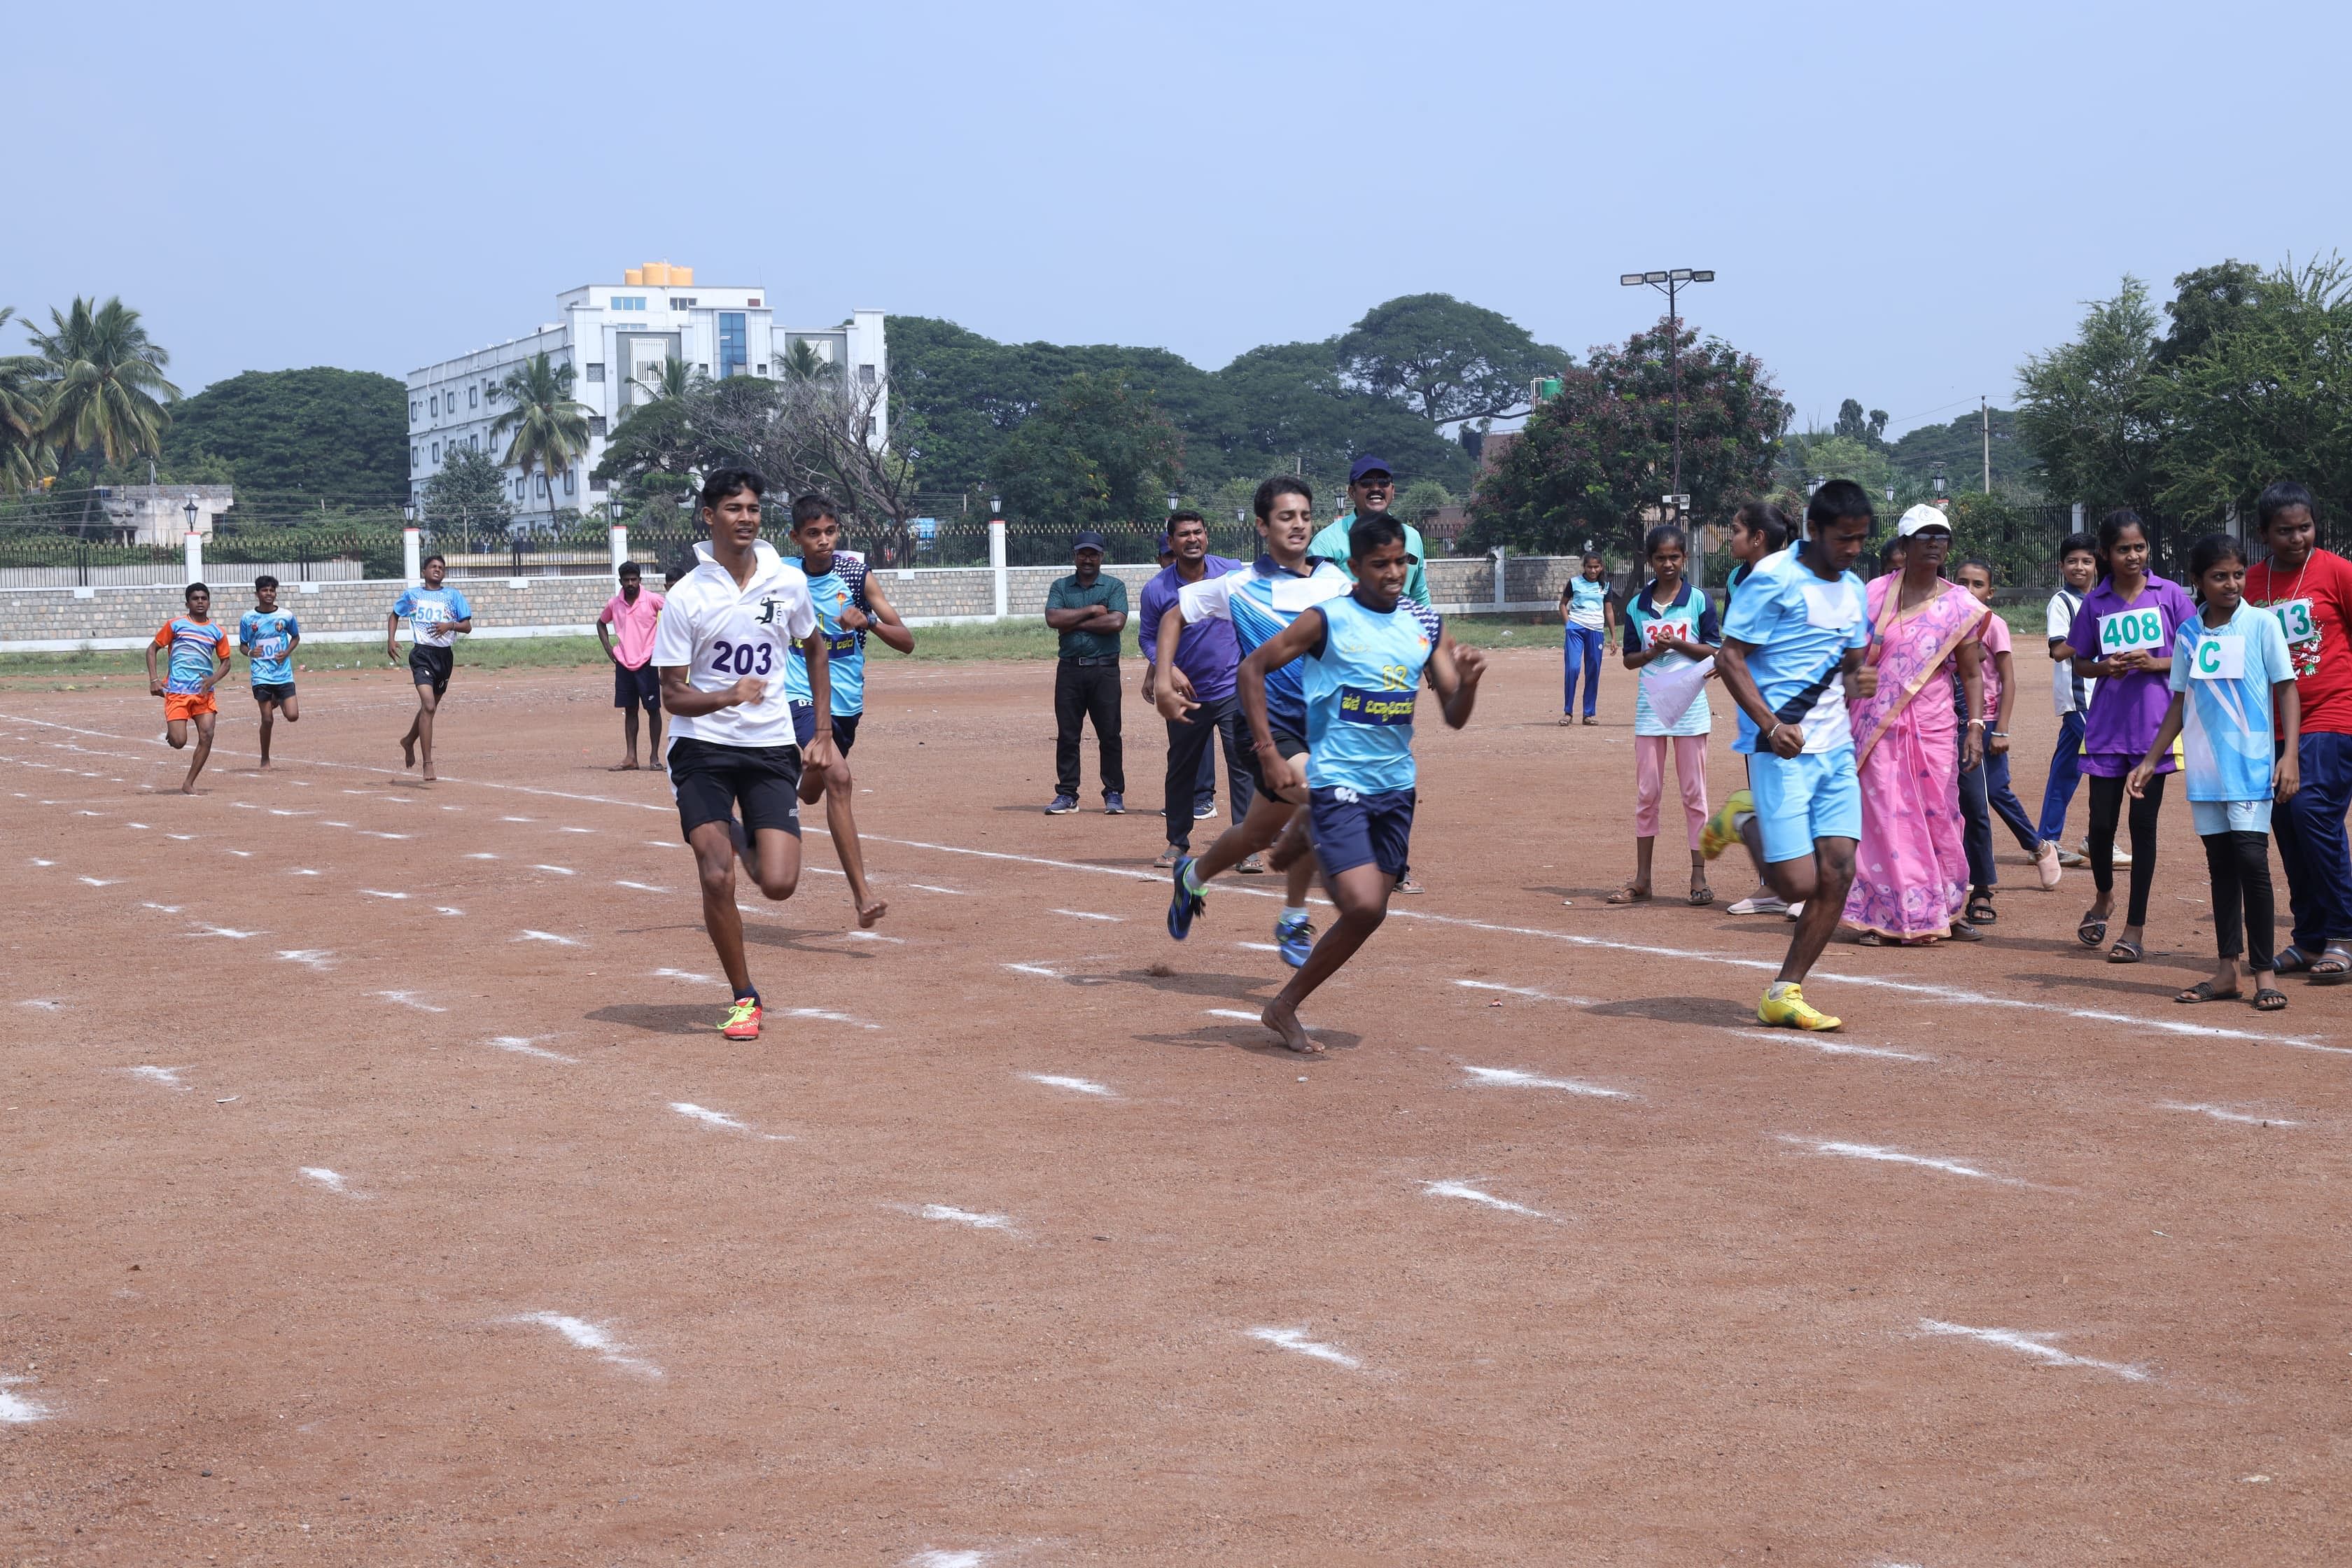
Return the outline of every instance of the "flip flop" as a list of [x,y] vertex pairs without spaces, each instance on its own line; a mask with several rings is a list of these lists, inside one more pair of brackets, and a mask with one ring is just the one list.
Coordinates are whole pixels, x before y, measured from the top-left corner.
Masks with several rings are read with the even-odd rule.
[[2144,955],[2140,944],[2120,939],[2110,947],[2106,958],[2108,963],[2128,964],[2141,963]]
[[2178,1004],[2189,1005],[2243,999],[2243,994],[2241,990],[2219,991],[2211,981],[2202,981],[2177,994],[2174,999]]
[[1687,901],[1693,907],[1707,907],[1715,902],[1716,896],[1711,888],[1704,885],[1691,890],[1687,896]]
[[2274,1012],[2282,1010],[2287,1005],[2287,998],[2284,993],[2273,987],[2259,987],[2254,994],[2252,1005],[2255,1010],[2262,1012]]
[[2108,923],[2105,918],[2086,914],[2078,925],[2077,933],[2078,940],[2087,948],[2095,949],[2102,945],[2105,941]]

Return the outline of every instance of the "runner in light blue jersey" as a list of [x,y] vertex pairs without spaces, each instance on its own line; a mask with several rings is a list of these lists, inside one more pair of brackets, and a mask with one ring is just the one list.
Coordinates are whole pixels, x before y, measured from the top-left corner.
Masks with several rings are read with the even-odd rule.
[[[1312,492],[1301,479],[1279,475],[1260,484],[1254,501],[1264,551],[1251,569],[1186,584],[1162,617],[1157,635],[1153,690],[1160,712],[1171,722],[1184,722],[1200,703],[1174,656],[1184,625],[1213,619],[1231,621],[1241,654],[1247,656],[1293,624],[1306,609],[1347,595],[1351,581],[1337,565],[1307,555],[1314,531]],[[1270,713],[1269,735],[1249,754],[1255,787],[1250,809],[1199,857],[1180,857],[1174,868],[1166,924],[1171,937],[1183,942],[1204,906],[1202,895],[1210,879],[1283,839],[1272,860],[1288,877],[1287,900],[1275,924],[1276,943],[1292,967],[1304,963],[1315,940],[1305,902],[1315,868],[1307,844],[1304,789],[1278,790],[1268,784],[1275,764],[1306,752],[1307,713],[1300,663],[1293,658],[1266,666],[1248,683]]]
[[[859,553],[839,549],[840,525],[835,506],[823,495],[809,493],[793,502],[791,534],[825,642],[825,663],[831,685],[828,717],[835,757],[827,766],[804,769],[800,783],[800,799],[806,806],[824,798],[828,827],[864,928],[870,928],[887,913],[887,902],[875,897],[867,881],[853,810],[854,779],[846,759],[857,738],[865,689],[865,647],[869,633],[900,653],[911,652],[915,641]],[[817,729],[805,655],[795,645],[786,665],[786,690],[799,745],[805,749]]]
[[294,613],[278,607],[278,581],[267,573],[255,579],[256,607],[241,616],[237,636],[238,647],[247,658],[250,684],[259,713],[259,771],[269,771],[274,720],[281,715],[289,723],[299,721],[299,713],[291,660],[300,639],[300,627]]
[[1384,921],[1390,896],[1407,866],[1417,778],[1412,743],[1418,691],[1424,681],[1438,694],[1444,722],[1458,730],[1470,718],[1486,659],[1476,649],[1457,649],[1433,614],[1402,598],[1411,563],[1401,522],[1378,514],[1360,519],[1349,535],[1355,587],[1350,594],[1306,611],[1243,661],[1237,690],[1262,752],[1270,749],[1271,728],[1264,673],[1303,656],[1310,755],[1304,769],[1286,758],[1269,766],[1270,782],[1283,787],[1307,786],[1316,849],[1338,918],[1284,989],[1265,1009],[1261,1020],[1294,1052],[1320,1052],[1297,1017],[1298,1005],[1356,952]]

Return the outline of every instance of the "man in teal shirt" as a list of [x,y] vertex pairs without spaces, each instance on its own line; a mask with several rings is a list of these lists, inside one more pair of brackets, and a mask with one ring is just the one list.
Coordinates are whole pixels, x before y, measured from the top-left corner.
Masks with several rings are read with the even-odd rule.
[[[1309,544],[1309,554],[1329,559],[1347,571],[1350,553],[1349,531],[1359,514],[1370,515],[1389,512],[1396,493],[1395,480],[1384,458],[1365,453],[1351,463],[1348,489],[1349,510],[1318,533]],[[1426,607],[1431,604],[1424,568],[1425,550],[1422,533],[1409,522],[1403,524],[1409,568],[1403,596]]]
[[1122,815],[1124,784],[1118,669],[1121,637],[1129,607],[1124,581],[1103,574],[1104,540],[1092,531],[1079,532],[1073,541],[1074,574],[1054,581],[1046,595],[1045,619],[1059,635],[1055,690],[1057,794],[1045,811],[1057,816],[1077,810],[1080,744],[1084,721],[1090,718],[1097,732],[1106,814]]

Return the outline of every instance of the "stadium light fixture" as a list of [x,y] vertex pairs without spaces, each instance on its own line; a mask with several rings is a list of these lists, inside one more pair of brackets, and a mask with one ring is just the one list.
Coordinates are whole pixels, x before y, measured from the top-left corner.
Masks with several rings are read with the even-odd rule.
[[1671,371],[1674,430],[1671,488],[1677,495],[1683,491],[1680,475],[1679,323],[1677,292],[1683,285],[1714,281],[1716,275],[1712,269],[1675,268],[1620,275],[1621,286],[1648,285],[1662,289],[1668,297],[1670,324],[1668,352]]

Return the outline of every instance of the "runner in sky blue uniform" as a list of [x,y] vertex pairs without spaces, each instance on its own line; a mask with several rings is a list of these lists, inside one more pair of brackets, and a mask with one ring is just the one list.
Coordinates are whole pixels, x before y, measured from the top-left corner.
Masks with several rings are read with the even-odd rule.
[[1378,514],[1361,517],[1349,532],[1353,592],[1308,609],[1244,659],[1237,685],[1260,753],[1273,752],[1267,671],[1303,658],[1309,752],[1303,775],[1297,761],[1277,756],[1267,767],[1270,782],[1286,790],[1307,787],[1316,849],[1338,918],[1281,993],[1265,1009],[1261,1019],[1291,1051],[1320,1052],[1297,1019],[1297,1006],[1356,952],[1384,921],[1390,896],[1407,866],[1417,777],[1412,745],[1416,697],[1424,679],[1438,694],[1445,724],[1459,730],[1471,716],[1486,659],[1476,649],[1458,649],[1427,609],[1402,598],[1412,563],[1401,521]]
[[423,585],[407,588],[397,599],[386,620],[386,650],[389,662],[398,665],[397,629],[401,617],[410,618],[414,644],[408,661],[419,710],[401,741],[405,766],[415,766],[422,749],[422,778],[428,783],[436,778],[433,752],[435,719],[453,673],[455,637],[473,630],[473,612],[462,590],[444,585],[446,569],[443,556],[435,552],[420,563]]
[[[1265,551],[1250,569],[1185,584],[1158,627],[1153,691],[1159,710],[1171,722],[1184,722],[1199,703],[1188,679],[1173,661],[1184,625],[1214,618],[1230,620],[1244,656],[1290,625],[1307,607],[1347,594],[1350,579],[1336,565],[1307,554],[1314,531],[1312,493],[1302,480],[1283,475],[1265,481],[1257,489],[1254,505]],[[1170,935],[1182,942],[1203,907],[1203,893],[1210,879],[1272,845],[1286,831],[1304,833],[1307,806],[1303,792],[1274,793],[1266,783],[1278,762],[1307,751],[1302,671],[1294,660],[1271,665],[1255,679],[1259,698],[1272,714],[1270,733],[1249,756],[1255,787],[1251,808],[1198,858],[1183,857],[1176,861],[1167,921]],[[1315,940],[1305,902],[1315,864],[1303,847],[1281,866],[1288,877],[1286,904],[1276,921],[1275,935],[1284,959],[1294,968],[1305,963]]]
[[[801,803],[812,806],[822,795],[825,802],[828,828],[853,895],[861,928],[872,928],[887,912],[887,903],[874,896],[867,882],[852,806],[855,782],[845,758],[855,743],[863,710],[865,643],[869,632],[900,653],[911,653],[915,641],[859,553],[837,549],[841,528],[833,502],[812,492],[793,502],[791,532],[826,646],[831,685],[830,722],[835,754],[829,765],[804,769],[799,786]],[[787,690],[797,742],[805,751],[817,728],[804,655],[795,646],[787,665]]]
[[241,616],[237,636],[238,648],[247,656],[250,686],[259,711],[259,771],[268,771],[274,718],[281,715],[289,724],[299,720],[291,661],[301,637],[296,615],[277,606],[278,583],[273,574],[262,574],[255,579],[256,607]]

